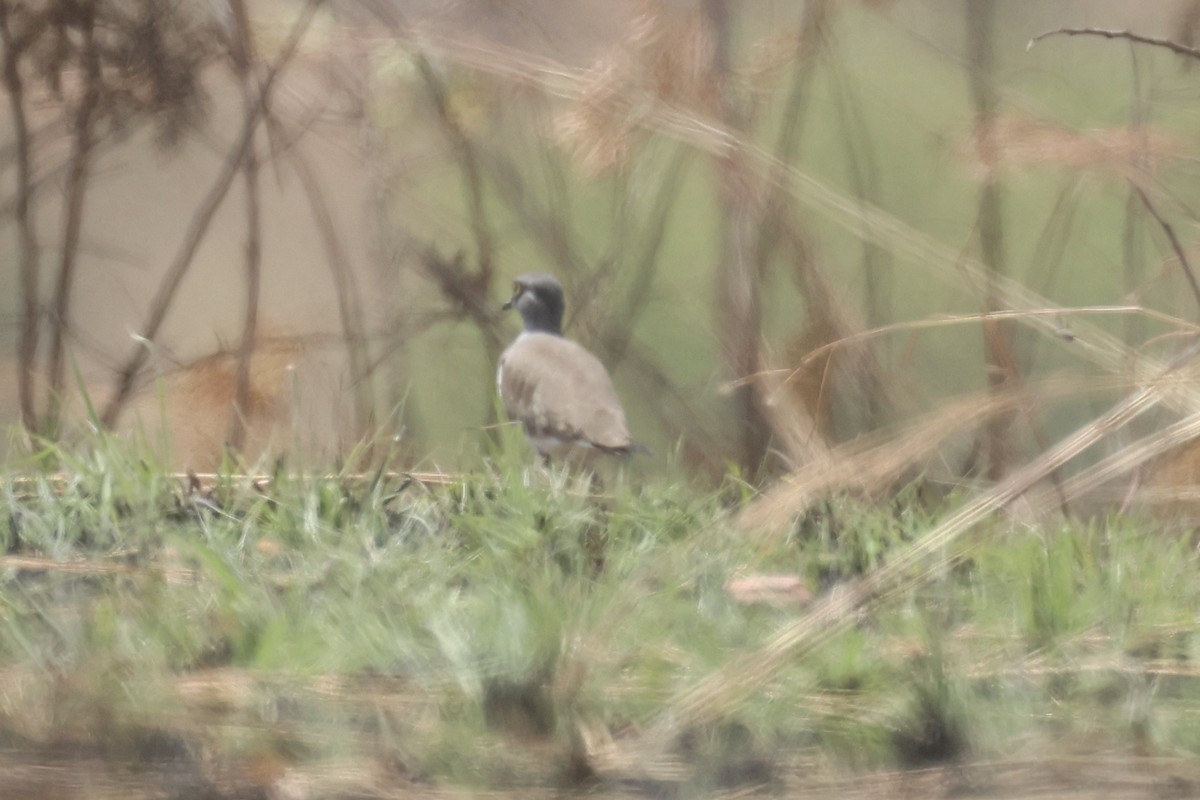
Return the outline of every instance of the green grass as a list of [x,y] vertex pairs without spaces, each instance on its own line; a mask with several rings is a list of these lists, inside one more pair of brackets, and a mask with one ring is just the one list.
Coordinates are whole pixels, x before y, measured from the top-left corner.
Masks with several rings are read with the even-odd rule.
[[1143,521],[1102,521],[1039,531],[994,519],[944,565],[933,565],[807,657],[787,660],[744,699],[718,706],[707,718],[664,728],[683,692],[764,645],[774,632],[805,613],[804,607],[739,604],[725,588],[730,578],[755,573],[801,575],[816,592],[831,591],[873,569],[934,525],[941,513],[906,499],[884,505],[835,498],[782,536],[762,537],[733,527],[742,488],[709,494],[661,481],[627,482],[598,497],[572,481],[500,462],[451,486],[426,486],[383,475],[308,477],[283,472],[258,489],[227,474],[201,499],[115,441],[99,441],[86,454],[47,453],[67,470],[57,477],[29,463],[9,468],[0,487],[7,555],[0,566],[0,760],[60,763],[62,758],[97,758],[117,773],[182,763],[210,784],[237,775],[269,785],[274,769],[321,771],[347,792],[362,762],[402,780],[464,792],[594,784],[613,791],[634,781],[664,782],[700,796],[761,783],[781,790],[796,775],[816,776],[993,759],[1114,751],[1181,759],[1200,750],[1200,630],[1200,561],[1191,536]]

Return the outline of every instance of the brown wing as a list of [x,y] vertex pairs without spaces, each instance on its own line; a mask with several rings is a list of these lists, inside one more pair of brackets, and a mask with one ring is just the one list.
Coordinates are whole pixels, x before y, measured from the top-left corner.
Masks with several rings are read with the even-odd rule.
[[532,436],[551,436],[568,440],[580,440],[605,450],[622,451],[628,449],[631,443],[624,412],[607,371],[597,358],[581,346],[565,338],[542,333],[525,333],[500,356],[498,383],[501,398],[511,419],[520,421]]

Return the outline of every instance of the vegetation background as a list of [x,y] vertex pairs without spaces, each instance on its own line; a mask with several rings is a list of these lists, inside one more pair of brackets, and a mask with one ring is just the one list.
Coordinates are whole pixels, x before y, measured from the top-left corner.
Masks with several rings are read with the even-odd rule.
[[[85,389],[106,426],[168,432],[177,467],[212,467],[229,441],[250,458],[289,450],[329,459],[363,436],[398,434],[412,463],[447,468],[470,464],[494,412],[491,365],[516,323],[496,313],[513,275],[536,268],[557,272],[569,286],[571,334],[599,352],[614,372],[639,436],[711,481],[735,464],[745,475],[774,474],[864,433],[886,431],[947,400],[1021,385],[1025,410],[969,419],[945,454],[949,480],[983,471],[994,476],[1094,412],[1096,382],[1128,380],[1146,355],[1171,351],[1195,311],[1189,272],[1191,60],[1163,49],[1095,38],[1056,38],[1027,49],[1031,37],[1063,25],[1125,28],[1190,41],[1191,4],[925,2],[792,4],[586,3],[450,4],[351,3],[152,6],[140,3],[83,5],[15,4],[6,13],[11,62],[3,227],[6,364],[0,409],[30,430],[52,434],[86,417],[76,397]],[[1046,376],[1078,380],[1078,393],[1033,401]],[[1013,316],[985,324],[971,315],[1002,308]]]
[[[0,698],[1,790],[55,796],[171,791],[180,796],[388,796],[504,788],[520,793],[582,786],[638,795],[737,792],[753,786],[834,796],[896,790],[1014,796],[1055,781],[1078,793],[1194,790],[1197,555],[1187,527],[1199,473],[1195,379],[1196,65],[1200,3],[1000,0],[508,2],[0,0],[5,113],[0,124],[0,415],[12,423],[2,504],[9,520],[0,602],[6,692]],[[562,476],[530,476],[519,439],[496,419],[493,364],[517,325],[498,311],[515,274],[552,270],[568,285],[568,330],[612,368],[636,435],[659,453],[597,501]],[[1073,758],[1099,753],[1110,772],[1072,770]]]

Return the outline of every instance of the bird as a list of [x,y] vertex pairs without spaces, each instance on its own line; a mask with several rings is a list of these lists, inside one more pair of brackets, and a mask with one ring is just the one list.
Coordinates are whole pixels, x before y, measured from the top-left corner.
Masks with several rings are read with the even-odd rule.
[[607,370],[599,359],[581,345],[563,336],[564,293],[560,281],[549,273],[527,273],[514,279],[512,296],[503,306],[503,310],[516,309],[522,318],[523,330],[499,357],[496,382],[502,403],[510,419],[519,423],[545,465],[553,460],[589,462],[592,452],[623,455],[643,448],[632,441],[625,413]]

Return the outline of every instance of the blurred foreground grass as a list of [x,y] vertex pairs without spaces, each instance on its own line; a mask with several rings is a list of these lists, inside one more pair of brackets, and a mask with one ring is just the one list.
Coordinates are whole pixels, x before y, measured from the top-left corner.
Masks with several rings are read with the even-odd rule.
[[[736,529],[732,514],[753,497],[734,479],[711,495],[664,480],[619,482],[599,496],[568,480],[507,462],[440,486],[385,473],[312,477],[281,473],[257,483],[223,474],[201,492],[148,465],[132,447],[107,439],[80,453],[47,452],[61,473],[27,463],[6,469],[0,488],[7,554],[0,558],[0,797],[401,797],[505,792],[524,797],[577,789],[604,796],[713,796],[760,787],[783,796],[871,796],[894,777],[921,795],[1021,796],[1006,780],[1055,780],[1086,795],[1102,772],[1130,791],[1200,791],[1192,761],[1200,748],[1200,561],[1192,535],[1145,520],[1108,520],[1035,530],[996,518],[959,545],[948,566],[928,566],[911,584],[803,657],[782,662],[753,694],[700,723],[675,713],[679,697],[805,614],[804,593],[793,588],[755,603],[736,587],[764,575],[800,577],[814,593],[838,592],[932,527],[943,513],[906,496],[879,503],[836,498],[773,536]],[[932,788],[919,781],[952,765],[951,776]]]

